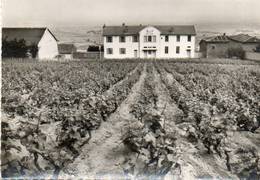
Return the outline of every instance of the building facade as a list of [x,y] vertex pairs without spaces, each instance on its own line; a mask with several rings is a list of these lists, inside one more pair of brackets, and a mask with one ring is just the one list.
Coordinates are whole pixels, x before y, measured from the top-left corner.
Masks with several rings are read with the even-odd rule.
[[104,26],[103,29],[104,54],[104,58],[109,59],[116,59],[139,58],[159,58],[163,59],[174,58],[195,58],[195,40],[196,32],[194,26],[133,26],[127,26],[123,24],[122,26]]
[[21,40],[21,39],[25,40],[27,46],[33,45],[37,45],[38,49],[38,52],[36,58],[39,59],[52,59],[57,57],[58,53],[58,40],[48,28],[2,28],[2,39],[4,39],[8,41],[17,40]]
[[241,34],[229,36],[228,36],[224,34],[218,36],[208,37],[201,40],[199,44],[200,46],[200,52],[202,53],[202,57],[209,58],[224,58],[228,57],[228,52],[227,54],[228,49],[233,48],[242,48],[244,51],[249,52],[254,52],[256,48],[260,43],[260,40],[255,37],[247,35],[248,34]]

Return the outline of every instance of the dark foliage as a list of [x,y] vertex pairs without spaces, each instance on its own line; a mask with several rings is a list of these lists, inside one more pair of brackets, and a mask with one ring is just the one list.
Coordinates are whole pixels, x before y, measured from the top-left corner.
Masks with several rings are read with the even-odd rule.
[[[87,50],[89,52],[99,52],[100,50],[100,46],[89,46]],[[105,51],[104,50],[104,48],[102,45],[101,47],[101,52]]]
[[4,38],[2,44],[2,57],[5,58],[22,58],[31,57],[35,58],[36,57],[38,52],[38,48],[36,44],[29,45],[31,46],[26,45],[26,41],[23,39],[18,40],[16,39],[8,41],[6,38]]
[[32,45],[28,47],[30,53],[32,57],[32,58],[36,58],[38,51],[38,46],[35,44]]
[[99,46],[89,46],[87,50],[89,52],[99,52]]

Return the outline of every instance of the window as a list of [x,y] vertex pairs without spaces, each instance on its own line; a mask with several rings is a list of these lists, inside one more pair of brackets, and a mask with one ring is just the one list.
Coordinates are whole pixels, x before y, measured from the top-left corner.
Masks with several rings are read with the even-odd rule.
[[124,48],[120,48],[119,50],[120,54],[126,54],[126,49]]
[[125,36],[120,36],[119,41],[120,42],[125,42]]
[[136,50],[134,50],[134,57],[137,58],[138,56],[138,51]]
[[168,42],[169,40],[169,36],[167,36],[169,35],[165,36],[165,42]]
[[156,42],[156,36],[152,36],[151,35],[147,36],[144,36],[144,42]]
[[152,36],[152,42],[156,42],[156,36]]
[[147,36],[144,36],[144,42],[147,42]]
[[189,35],[187,36],[188,42],[191,42],[191,35]]
[[152,42],[152,36],[148,36],[148,42]]
[[168,46],[165,46],[165,54],[168,54],[169,49]]
[[134,36],[132,37],[133,41],[134,42],[138,42],[139,41],[138,36]]
[[177,42],[180,42],[180,35],[177,35]]
[[112,42],[112,36],[107,36],[107,42]]
[[180,52],[180,46],[176,46],[176,54],[179,54]]
[[107,48],[107,54],[113,54],[113,49],[111,48]]
[[214,44],[213,46],[212,44],[211,49],[214,50],[215,48]]

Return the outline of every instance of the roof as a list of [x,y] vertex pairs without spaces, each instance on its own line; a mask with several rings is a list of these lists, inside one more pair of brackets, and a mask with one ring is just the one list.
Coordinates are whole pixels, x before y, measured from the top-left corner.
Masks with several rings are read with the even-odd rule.
[[57,39],[51,32],[48,28],[44,27],[45,28],[2,28],[2,38],[6,38],[7,40],[11,40],[18,39],[16,40],[24,39],[28,45],[31,44],[38,44],[42,37],[45,31],[48,30],[51,35],[53,36],[56,41],[58,41]]
[[229,36],[223,35],[208,37],[205,38],[200,41],[204,41],[210,43],[226,43],[230,42],[230,40],[236,41],[242,43],[260,43],[260,39],[257,38],[246,34],[240,34],[236,35],[233,35]]
[[[141,26],[143,25],[135,26],[128,26],[125,25],[121,26],[104,26],[103,29],[103,36],[124,35],[136,35],[143,29],[148,26]],[[176,25],[160,26],[154,25],[156,26],[151,26],[156,28],[162,33],[160,34],[169,35],[196,35],[195,27],[192,25]]]
[[229,42],[229,38],[225,35],[222,35],[218,36],[213,36],[204,38],[200,41],[204,41],[214,43],[225,43]]
[[260,39],[258,39],[255,37],[253,37],[247,34],[237,34],[239,35],[235,35],[229,36],[229,38],[235,41],[237,41],[243,43],[260,43]]
[[76,48],[74,44],[58,44],[58,50],[59,54],[71,54],[76,51]]

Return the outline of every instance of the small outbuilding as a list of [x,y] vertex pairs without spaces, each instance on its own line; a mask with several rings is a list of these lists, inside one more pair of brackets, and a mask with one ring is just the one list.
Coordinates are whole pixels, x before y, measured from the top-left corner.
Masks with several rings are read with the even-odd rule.
[[52,59],[57,57],[58,53],[58,40],[55,36],[47,27],[39,28],[20,28],[14,27],[16,28],[2,28],[2,40],[5,40],[6,42],[24,40],[26,45],[26,46],[30,46],[34,45],[37,46],[37,52],[35,58],[40,59]]
[[245,34],[241,34],[228,36],[224,34],[223,35],[208,37],[201,40],[199,44],[200,48],[200,52],[202,53],[202,57],[211,58],[218,58],[227,57],[227,53],[228,49],[233,48],[240,48],[244,50],[246,52],[253,52],[255,51],[257,46],[259,45],[260,41],[258,38]]
[[69,44],[61,43],[63,44],[58,44],[59,58],[66,59],[73,59],[73,55],[76,51],[77,50],[75,45],[73,44]]

